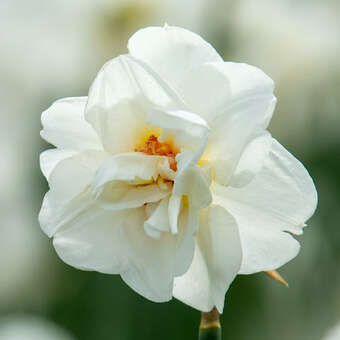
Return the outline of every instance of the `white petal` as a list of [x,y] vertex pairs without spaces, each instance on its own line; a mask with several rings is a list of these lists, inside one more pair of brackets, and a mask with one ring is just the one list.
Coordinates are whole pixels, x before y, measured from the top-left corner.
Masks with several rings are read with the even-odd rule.
[[170,229],[173,234],[176,234],[178,231],[178,219],[181,207],[182,196],[172,195],[171,196],[169,202],[168,208],[169,220]]
[[211,130],[210,136],[207,148],[202,158],[210,162],[214,170],[215,180],[224,185],[228,184],[236,168],[242,154],[247,145],[255,138],[264,133],[272,115],[275,106],[276,100],[272,95],[252,95],[236,101],[231,101],[229,105],[225,107],[225,112],[210,122]]
[[179,87],[181,95],[188,106],[190,110],[199,114],[209,122],[218,114],[224,111],[225,107],[229,105],[229,101],[244,96],[256,95],[268,93],[273,93],[274,86],[273,81],[258,68],[246,64],[226,62],[217,62],[213,63],[205,63],[193,69],[186,74]]
[[195,164],[201,157],[206,146],[209,134],[209,128],[204,120],[194,113],[183,111],[175,111],[151,110],[148,116],[148,122],[152,125],[162,129],[162,133],[159,139],[161,141],[165,141],[172,138],[175,144],[181,151],[181,153],[177,155],[176,159],[178,163],[178,170],[179,174],[187,168]]
[[59,227],[59,223],[54,221],[63,210],[65,205],[87,188],[90,185],[94,175],[100,165],[108,155],[100,151],[88,151],[84,151],[76,155],[61,161],[55,166],[48,179],[50,188],[50,191],[45,195],[41,210],[39,214],[39,221],[42,228],[48,236],[52,236]]
[[158,176],[158,163],[166,160],[166,158],[161,156],[153,156],[135,152],[123,153],[115,155],[107,159],[98,170],[94,179],[92,187],[95,192],[107,183],[115,180],[129,182],[133,183],[137,180],[147,181],[152,180],[156,180]]
[[230,181],[230,185],[234,187],[240,187],[248,184],[253,178],[262,168],[265,161],[271,149],[273,139],[269,133],[266,131],[255,138],[245,147]]
[[169,233],[163,233],[160,239],[156,240],[148,236],[145,232],[143,226],[146,216],[143,208],[115,211],[103,210],[91,200],[91,196],[89,192],[82,194],[84,202],[78,201],[81,206],[86,200],[92,203],[84,205],[84,209],[78,208],[78,213],[74,215],[74,206],[69,211],[65,211],[65,215],[72,214],[73,218],[54,236],[54,245],[59,256],[67,263],[75,267],[86,270],[93,270],[110,274],[121,274],[123,280],[138,293],[153,301],[160,302],[171,300],[172,295],[175,255],[177,247],[177,238]]
[[[188,269],[193,259],[195,244],[194,235],[198,228],[197,223],[194,219],[189,217],[189,209],[186,207],[181,205],[181,198],[172,196],[170,200],[168,196],[159,203],[153,203],[147,204],[146,209],[148,219],[144,224],[144,228],[147,234],[155,239],[159,239],[164,232],[172,232],[171,221],[176,220],[176,236],[177,244],[174,262],[174,276],[179,276],[184,274]],[[194,211],[197,215],[198,211]]]
[[53,103],[51,107],[42,113],[41,122],[42,120],[43,129],[41,132],[41,136],[50,143],[59,148],[65,149],[78,150],[94,149],[103,150],[99,139],[96,133],[89,123],[85,121],[84,116],[85,106],[87,101],[87,97],[76,97],[74,98],[67,98],[61,99]]
[[202,213],[193,262],[187,272],[182,276],[175,279],[173,295],[178,299],[187,304],[201,311],[209,312],[215,305],[221,314],[223,310],[225,294],[240,268],[242,255],[239,235],[236,222],[232,216],[224,209],[218,206],[212,205]]
[[128,153],[118,154],[106,160],[98,170],[92,182],[92,190],[99,203],[105,208],[114,210],[132,208],[138,207],[150,202],[156,202],[169,194],[171,187],[170,183],[165,183],[161,186],[155,183],[159,175],[158,165],[164,162],[168,163],[167,157],[158,156],[152,156],[141,153]]
[[259,69],[245,64],[229,63],[207,63],[192,71],[186,77],[181,85],[181,93],[190,110],[199,114],[207,121],[211,130],[207,147],[202,159],[210,162],[214,169],[216,180],[225,185],[229,183],[230,179],[245,148],[255,138],[264,133],[268,125],[275,107],[276,100],[273,94],[274,85],[272,80]]
[[87,187],[92,181],[95,173],[108,156],[106,153],[100,151],[88,150],[89,151],[84,151],[72,157],[59,162],[50,175],[49,182],[50,189],[56,201],[63,203],[72,199]]
[[98,74],[90,90],[88,103],[86,109],[86,118],[93,126],[101,137],[106,150],[114,154],[133,151],[136,146],[136,141],[142,137],[153,133],[152,128],[145,122],[146,114],[152,107],[156,107],[166,109],[174,109],[183,108],[183,104],[176,94],[158,75],[142,62],[130,56],[124,55],[112,60],[105,64],[101,71]]
[[48,179],[51,173],[57,164],[61,161],[67,158],[74,156],[77,152],[73,150],[57,149],[50,149],[45,151],[40,154],[40,164],[41,170],[47,180]]
[[174,86],[178,84],[185,73],[195,67],[207,62],[223,61],[213,47],[196,34],[182,28],[166,26],[164,27],[149,27],[138,31],[129,39],[128,46],[130,54],[146,62],[158,73]]
[[173,194],[179,196],[186,195],[188,198],[189,206],[195,209],[201,209],[206,207],[211,203],[212,199],[209,186],[210,186],[210,179],[206,175],[204,171],[199,166],[195,165],[184,172],[182,176],[178,176],[175,181],[173,190]]
[[277,142],[273,139],[271,152],[265,161],[262,169],[249,184],[241,188],[223,187],[215,183],[212,186],[214,201],[224,206],[236,219],[239,226],[243,251],[243,261],[241,273],[247,274],[265,270],[276,269],[295,257],[300,247],[295,239],[283,231],[288,231],[295,234],[301,234],[306,221],[312,216],[317,204],[317,194],[312,180],[303,165]]
[[263,71],[256,67],[247,64],[241,63],[226,62],[221,66],[220,71],[228,77],[230,86],[231,96],[236,97],[242,95],[249,94],[247,95],[253,94],[258,95],[261,93],[265,94],[272,93],[274,89],[274,83],[272,79],[266,75]]
[[166,197],[170,194],[171,189],[171,185],[166,185],[164,188],[154,183],[152,184],[138,186],[134,185],[127,184],[123,182],[115,181],[109,183],[99,192],[95,198],[98,204],[103,208],[110,210],[117,210],[134,208],[143,206],[145,204],[149,203],[156,202]]
[[208,121],[224,108],[231,96],[230,81],[227,74],[225,74],[224,65],[227,63],[221,62],[217,62],[215,63],[206,63],[192,69],[186,73],[179,86],[179,92],[190,110],[198,114]]
[[[170,232],[171,227],[170,229],[168,210],[169,201],[169,196],[163,199],[158,203],[156,203],[156,207],[144,224],[144,228],[147,234],[152,237],[159,239],[162,232]],[[150,204],[155,204],[154,202]]]

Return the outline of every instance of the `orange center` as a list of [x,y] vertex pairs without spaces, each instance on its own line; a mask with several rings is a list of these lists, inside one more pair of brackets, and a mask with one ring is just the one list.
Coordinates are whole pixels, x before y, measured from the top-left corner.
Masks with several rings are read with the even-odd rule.
[[164,156],[168,157],[169,161],[170,167],[173,171],[177,171],[177,162],[175,158],[178,152],[175,149],[172,144],[165,142],[159,142],[157,137],[155,135],[151,135],[146,141],[144,145],[141,147],[134,150],[136,152],[141,152],[150,155],[155,155]]

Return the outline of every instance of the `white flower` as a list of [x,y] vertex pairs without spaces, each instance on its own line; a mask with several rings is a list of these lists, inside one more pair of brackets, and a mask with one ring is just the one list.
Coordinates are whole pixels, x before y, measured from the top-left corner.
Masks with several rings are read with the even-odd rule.
[[131,37],[128,44],[129,54],[120,56],[105,64],[92,85],[88,97],[63,99],[56,102],[42,115],[42,137],[57,147],[41,154],[41,167],[50,185],[50,191],[46,194],[39,217],[42,228],[53,240],[56,251],[65,262],[77,268],[120,275],[128,285],[148,299],[159,302],[170,300],[172,296],[202,311],[210,311],[215,305],[222,313],[225,293],[237,273],[245,274],[278,268],[297,255],[300,244],[288,233],[301,234],[306,221],[312,214],[316,205],[316,192],[312,181],[304,167],[276,141],[266,130],[275,106],[272,80],[257,68],[244,64],[224,62],[211,45],[195,34],[181,28],[165,26],[142,29]]

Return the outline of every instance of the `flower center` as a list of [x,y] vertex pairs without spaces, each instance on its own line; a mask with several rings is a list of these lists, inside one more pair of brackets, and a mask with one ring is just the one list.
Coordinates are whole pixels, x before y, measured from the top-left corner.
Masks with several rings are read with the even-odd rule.
[[164,156],[168,157],[169,161],[170,168],[174,171],[177,171],[177,163],[176,158],[175,158],[178,153],[178,152],[172,143],[164,142],[159,142],[158,137],[152,134],[149,137],[141,147],[137,148],[135,148],[134,152],[141,152],[150,155],[155,155]]

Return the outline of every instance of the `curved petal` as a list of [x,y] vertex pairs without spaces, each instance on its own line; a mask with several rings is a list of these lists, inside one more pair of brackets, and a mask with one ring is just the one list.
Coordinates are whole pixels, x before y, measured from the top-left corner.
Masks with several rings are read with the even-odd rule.
[[205,41],[198,35],[185,29],[177,27],[166,26],[162,27],[150,27],[139,30],[129,39],[128,46],[130,54],[144,61],[165,79],[173,86],[179,84],[182,77],[189,70],[206,62],[222,61],[222,59],[211,45]]
[[231,101],[229,105],[225,108],[225,112],[217,116],[214,120],[210,122],[211,132],[206,150],[202,157],[203,160],[208,160],[213,168],[215,180],[223,185],[229,184],[231,178],[234,173],[241,156],[247,146],[255,138],[263,134],[270,120],[275,107],[276,99],[271,95],[263,95],[257,96],[255,95],[250,97],[245,97],[235,101]]
[[87,101],[87,97],[75,97],[73,98],[66,98],[58,100],[52,104],[52,106],[42,113],[41,119],[43,127],[41,132],[41,136],[50,143],[61,149],[80,150],[93,149],[102,150],[102,146],[98,136],[89,123],[85,121],[84,116],[85,106]]
[[136,146],[135,142],[153,132],[151,127],[145,122],[146,118],[146,114],[151,108],[174,109],[181,109],[184,105],[174,91],[153,71],[144,63],[128,55],[122,55],[106,63],[98,74],[90,89],[88,102],[86,109],[86,118],[92,125],[101,137],[105,149],[114,154],[117,153],[133,151]]
[[182,276],[175,278],[173,296],[187,304],[201,311],[207,312],[212,310],[215,305],[221,314],[223,310],[225,295],[231,283],[239,271],[242,256],[240,239],[236,222],[232,216],[223,208],[219,206],[212,205],[201,214],[200,224],[193,261],[188,271]]
[[60,161],[49,175],[48,179],[50,188],[50,191],[45,195],[39,215],[39,220],[41,227],[46,234],[51,237],[60,226],[58,219],[65,206],[69,202],[83,191],[90,185],[94,175],[100,165],[108,155],[102,151],[87,150],[79,153],[71,157]]
[[194,209],[202,209],[206,207],[211,203],[212,199],[210,188],[210,179],[205,173],[199,166],[195,165],[184,172],[182,176],[178,176],[175,181],[173,191],[173,195],[182,196],[187,196],[188,200],[189,206]]
[[[188,269],[193,259],[195,244],[194,235],[197,231],[197,227],[195,219],[189,217],[189,209],[181,204],[182,198],[173,195],[169,198],[168,196],[158,203],[151,203],[146,205],[146,211],[148,219],[144,222],[144,228],[148,236],[152,237],[159,240],[163,232],[171,233],[176,235],[177,243],[177,247],[174,262],[174,276],[179,276],[184,274]],[[176,231],[174,232],[172,224],[175,224]]]
[[146,203],[155,202],[169,195],[171,188],[171,184],[167,182],[163,182],[159,185],[156,183],[159,173],[158,165],[165,163],[169,164],[167,158],[162,156],[153,156],[135,152],[129,153],[118,154],[107,159],[98,170],[92,182],[92,190],[98,203],[103,207],[107,209],[115,210],[139,207]]
[[260,70],[250,65],[226,62],[206,63],[188,73],[180,86],[180,90],[189,110],[201,115],[207,122],[210,128],[210,134],[207,147],[201,159],[209,161],[214,169],[215,180],[224,185],[228,184],[244,150],[253,139],[263,134],[268,125],[275,107],[276,100],[273,94],[274,85],[272,80]]
[[262,168],[267,157],[271,149],[273,140],[270,134],[266,131],[257,137],[256,137],[249,143],[245,147],[238,162],[234,172],[231,178],[229,185],[235,187],[241,187],[247,185]]
[[[77,268],[85,270],[93,270],[110,274],[120,274],[123,280],[138,293],[153,301],[160,302],[167,301],[172,298],[173,281],[177,249],[181,240],[176,236],[169,233],[163,233],[159,239],[150,238],[145,232],[143,226],[147,216],[144,208],[115,211],[101,209],[91,198],[91,194],[88,190],[75,199],[69,209],[65,209],[62,220],[66,222],[54,236],[54,245],[59,256],[67,263]],[[186,253],[189,259],[192,254]],[[184,261],[189,262],[184,257]]]
[[160,141],[164,141],[173,139],[174,143],[181,151],[176,157],[178,170],[179,174],[189,167],[195,164],[201,157],[207,144],[209,133],[209,128],[206,122],[200,117],[194,113],[183,111],[171,111],[151,110],[148,115],[148,122],[152,125],[161,128],[162,132],[160,136]]
[[140,207],[146,204],[156,202],[168,196],[171,191],[171,184],[165,184],[161,186],[155,183],[137,186],[121,182],[114,181],[109,183],[98,192],[97,193],[95,198],[97,202],[102,208],[110,210],[121,210]]
[[61,161],[67,158],[74,156],[77,152],[73,150],[58,149],[56,148],[54,149],[50,149],[45,151],[40,154],[40,167],[43,174],[46,178],[48,180],[51,173],[57,164]]
[[184,205],[182,208],[178,217],[178,234],[176,234],[177,238],[177,247],[175,261],[175,265],[174,276],[180,276],[187,272],[192,262],[194,254],[195,246],[195,235],[198,228],[196,219],[190,216],[192,213],[189,208]]
[[182,205],[182,196],[180,195],[176,195],[172,194],[169,200],[168,208],[169,220],[170,231],[175,235],[178,231],[178,219],[179,215]]
[[160,156],[154,156],[136,152],[129,153],[123,153],[112,156],[105,161],[98,170],[93,180],[92,188],[94,192],[96,192],[107,183],[113,181],[124,181],[133,184],[137,184],[152,181],[156,181],[158,176],[158,164],[162,162],[167,162],[166,157]]
[[295,257],[299,250],[299,243],[284,230],[296,234],[301,234],[306,221],[310,218],[315,210],[317,202],[317,194],[312,180],[303,165],[277,142],[273,139],[271,151],[265,161],[262,169],[249,184],[240,188],[224,187],[213,182],[212,189],[214,202],[223,205],[235,218],[239,226],[243,252],[243,261],[240,273],[247,274],[260,271],[276,269]]
[[169,221],[168,209],[169,201],[169,196],[168,196],[157,203],[151,203],[147,205],[147,210],[153,210],[149,213],[148,219],[144,223],[144,228],[146,233],[151,237],[158,239],[160,238],[163,232],[170,232],[171,229]]
[[212,63],[205,63],[193,69],[185,75],[179,86],[179,92],[190,110],[199,114],[210,123],[215,116],[224,111],[225,107],[229,105],[229,101],[234,100],[242,96],[247,96],[273,93],[274,85],[273,81],[266,74],[256,67],[241,63],[223,62],[216,62]]

